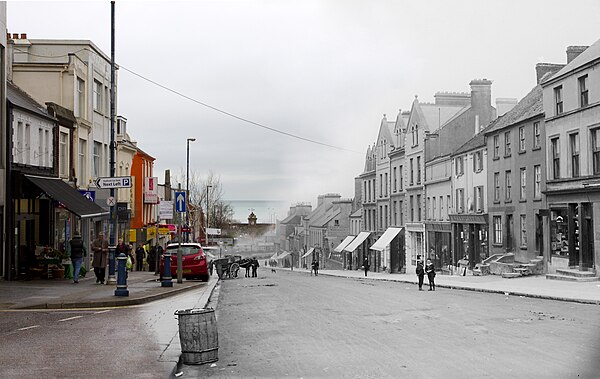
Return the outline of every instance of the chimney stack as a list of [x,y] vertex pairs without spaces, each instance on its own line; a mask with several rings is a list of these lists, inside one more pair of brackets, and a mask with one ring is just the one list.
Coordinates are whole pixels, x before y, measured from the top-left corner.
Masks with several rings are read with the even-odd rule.
[[492,81],[485,79],[474,79],[469,83],[471,87],[471,105],[472,109],[479,118],[479,125],[487,125],[492,119],[492,113],[493,109],[491,104],[491,89]]
[[548,73],[552,74],[558,71],[564,67],[565,66],[564,64],[542,63],[537,63],[535,67],[537,80],[537,84],[541,83],[542,79],[547,76]]
[[567,64],[569,63],[578,56],[586,50],[589,46],[568,46],[566,51],[567,57]]

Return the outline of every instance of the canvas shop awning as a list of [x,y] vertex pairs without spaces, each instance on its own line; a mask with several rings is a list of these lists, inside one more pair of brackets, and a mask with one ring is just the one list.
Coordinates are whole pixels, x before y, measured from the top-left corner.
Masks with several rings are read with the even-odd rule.
[[389,227],[384,233],[370,248],[370,249],[379,251],[383,251],[390,243],[400,232],[403,228],[397,228]]
[[347,236],[333,251],[338,253],[343,251],[343,249],[356,237],[354,236]]
[[105,215],[109,213],[96,204],[86,198],[78,191],[59,178],[28,175],[23,175],[30,181],[52,199],[61,203],[70,211],[81,218],[87,218]]
[[306,257],[312,253],[313,253],[315,249],[314,248],[310,248],[301,258],[305,258]]
[[343,251],[352,252],[362,243],[367,239],[370,234],[370,232],[360,232],[358,236],[343,249]]

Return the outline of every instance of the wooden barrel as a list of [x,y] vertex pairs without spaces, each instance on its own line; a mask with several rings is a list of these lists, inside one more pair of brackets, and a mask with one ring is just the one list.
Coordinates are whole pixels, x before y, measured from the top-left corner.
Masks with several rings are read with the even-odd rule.
[[179,333],[182,355],[182,360],[184,364],[203,364],[218,361],[218,333],[214,309],[209,308],[203,309],[193,309],[181,310],[174,312],[178,317],[179,329]]

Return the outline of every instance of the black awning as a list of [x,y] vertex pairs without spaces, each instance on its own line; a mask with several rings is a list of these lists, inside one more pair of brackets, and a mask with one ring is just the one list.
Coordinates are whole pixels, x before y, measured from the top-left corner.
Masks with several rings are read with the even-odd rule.
[[86,198],[78,191],[59,178],[35,176],[31,175],[24,175],[26,178],[39,188],[47,195],[53,199],[63,204],[69,211],[82,218],[86,218],[104,215],[109,213],[99,206]]

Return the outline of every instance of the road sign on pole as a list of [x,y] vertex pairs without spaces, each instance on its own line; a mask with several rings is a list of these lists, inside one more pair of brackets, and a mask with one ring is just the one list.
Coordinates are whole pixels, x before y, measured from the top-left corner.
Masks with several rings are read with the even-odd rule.
[[176,191],[175,194],[175,203],[176,207],[175,208],[178,213],[186,212],[186,194],[185,190],[180,192]]
[[126,176],[122,177],[100,177],[96,179],[95,183],[98,188],[108,189],[113,188],[130,188],[132,184],[131,176]]

